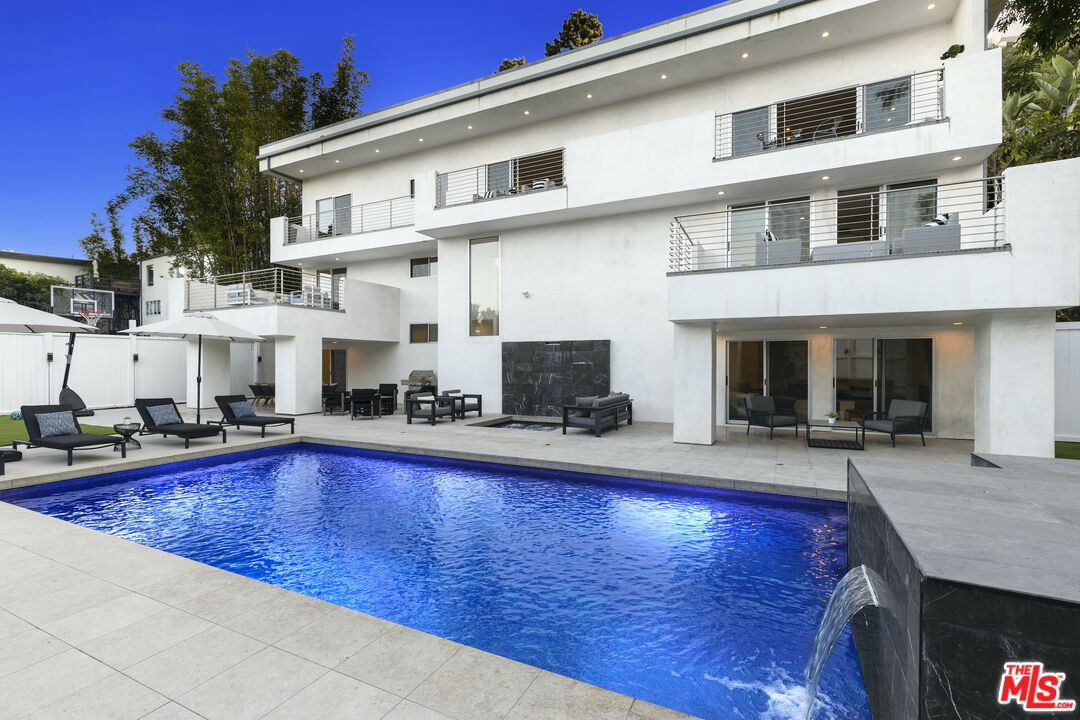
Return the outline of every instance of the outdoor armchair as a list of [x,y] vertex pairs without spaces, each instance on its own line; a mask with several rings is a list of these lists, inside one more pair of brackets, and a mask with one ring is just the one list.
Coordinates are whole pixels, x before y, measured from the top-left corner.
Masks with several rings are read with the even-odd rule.
[[770,396],[745,396],[744,405],[747,418],[747,436],[752,426],[764,427],[770,429],[769,438],[773,438],[774,429],[782,427],[793,427],[798,438],[798,421],[793,411],[777,410],[775,400]]
[[109,447],[121,449],[122,457],[126,457],[126,441],[119,435],[104,435],[83,433],[80,425],[70,405],[21,406],[22,417],[28,436],[28,441],[12,441],[12,448],[16,450],[19,445],[24,445],[27,449],[41,447],[66,451],[68,467],[73,464],[73,450],[78,449],[85,449]]
[[886,433],[890,435],[893,447],[896,447],[896,435],[918,434],[922,441],[922,445],[926,446],[924,434],[929,414],[929,404],[919,401],[894,399],[890,402],[888,412],[877,412],[869,413],[863,422],[863,426],[866,431]]
[[173,398],[137,398],[134,404],[145,426],[139,435],[160,434],[164,437],[172,435],[185,439],[185,449],[190,448],[190,440],[194,438],[212,437],[221,434],[223,444],[228,436],[223,425],[184,423]]
[[261,432],[261,437],[265,437],[266,428],[270,426],[289,425],[290,433],[294,432],[295,419],[270,416],[257,416],[251,404],[244,395],[223,395],[215,396],[215,400],[223,416],[222,420],[212,424],[227,426],[234,426],[238,429],[243,426],[259,428]]
[[464,419],[466,412],[478,412],[478,417],[482,417],[482,394],[462,393],[459,388],[443,391],[442,395],[453,398],[453,403],[454,413],[456,417]]
[[351,417],[354,421],[358,416],[365,415],[370,418],[374,418],[380,414],[380,410],[381,398],[377,389],[368,388],[352,389],[350,398],[351,410]]
[[437,396],[430,393],[425,394],[412,394],[405,401],[407,424],[411,424],[414,418],[426,420],[432,425],[436,424],[437,418],[448,417],[455,422],[454,399],[444,395]]
[[397,383],[381,383],[378,390],[381,408],[381,414],[387,415],[391,414],[398,409],[397,390]]

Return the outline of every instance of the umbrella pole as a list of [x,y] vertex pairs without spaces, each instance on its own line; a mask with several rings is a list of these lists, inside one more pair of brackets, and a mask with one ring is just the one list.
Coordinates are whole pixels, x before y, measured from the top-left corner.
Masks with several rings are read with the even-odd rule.
[[74,341],[75,343],[75,333],[71,332],[69,335],[69,339],[67,345],[67,353],[65,371],[61,389],[67,388],[68,384],[70,369],[72,360]]
[[198,353],[197,380],[197,424],[201,424],[201,380],[202,382],[201,371],[202,341],[204,339],[200,333],[198,343]]

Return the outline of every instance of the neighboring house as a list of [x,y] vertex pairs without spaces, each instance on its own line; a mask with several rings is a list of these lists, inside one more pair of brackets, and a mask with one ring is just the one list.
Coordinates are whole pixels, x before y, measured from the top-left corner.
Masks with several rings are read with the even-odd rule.
[[39,255],[5,250],[0,252],[0,264],[21,272],[40,273],[64,278],[69,284],[74,285],[76,277],[91,272],[92,264],[90,260]]
[[[833,411],[855,420],[905,398],[929,403],[931,433],[944,438],[974,438],[976,451],[1051,456],[1054,418],[1054,308],[1080,304],[1080,210],[1076,205],[1080,160],[1009,170],[1005,179],[986,178],[985,161],[1001,140],[1001,51],[987,48],[988,11],[980,0],[915,3],[905,0],[733,1],[261,147],[260,170],[303,183],[303,216],[273,220],[270,241],[274,269],[187,284],[187,309],[219,308],[275,342],[278,411],[296,413],[319,409],[319,350],[346,348],[348,388],[400,381],[412,370],[436,370],[440,386],[481,393],[494,411],[535,414],[594,384],[633,395],[636,419],[674,423],[675,442],[713,443],[717,425],[742,423],[744,397],[766,392],[807,418]],[[938,56],[955,43],[968,49],[943,63]]]
[[[186,278],[184,268],[176,266],[172,255],[160,254],[144,259],[140,263],[141,303],[140,311],[142,319],[140,325],[169,319],[172,306],[176,301],[170,302],[170,287],[177,286],[169,280]],[[174,311],[179,312],[178,308]]]

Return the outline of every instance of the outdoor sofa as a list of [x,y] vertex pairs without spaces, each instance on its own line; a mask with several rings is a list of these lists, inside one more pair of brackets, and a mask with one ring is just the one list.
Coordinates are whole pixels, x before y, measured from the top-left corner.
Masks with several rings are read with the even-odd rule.
[[747,436],[752,426],[764,427],[770,429],[769,438],[772,439],[775,428],[793,427],[795,431],[795,436],[798,437],[798,421],[794,411],[777,410],[774,398],[770,396],[745,396],[744,405],[747,418]]
[[21,406],[22,417],[28,436],[28,441],[12,441],[12,449],[22,445],[29,449],[40,447],[66,451],[68,467],[73,464],[73,450],[78,449],[86,449],[110,447],[120,447],[122,457],[126,457],[126,440],[118,435],[84,434],[71,405]]
[[260,429],[261,437],[265,437],[266,427],[289,425],[289,433],[294,433],[295,419],[270,416],[261,416],[256,414],[250,402],[242,395],[223,395],[215,396],[215,400],[224,417],[219,421],[210,423],[223,426],[235,426],[238,430],[242,427],[251,427]]
[[441,394],[453,398],[453,403],[454,415],[459,418],[464,419],[466,412],[478,412],[478,417],[482,417],[482,396],[479,394],[473,394],[463,393],[458,389],[444,390]]
[[926,445],[924,435],[929,413],[929,406],[926,402],[898,399],[892,399],[887,412],[871,412],[863,422],[864,430],[889,434],[894,448],[896,444],[896,436],[908,434],[912,435],[918,434],[922,441],[922,446]]
[[412,424],[413,418],[426,420],[434,426],[439,418],[448,417],[455,422],[455,399],[445,395],[435,395],[431,393],[409,394],[405,401],[405,405],[407,424]]
[[961,249],[961,227],[959,221],[959,211],[945,214],[947,220],[942,224],[934,223],[921,226],[905,228],[900,238],[894,239],[891,243],[891,254],[896,255],[906,255],[923,253],[956,251]]
[[160,434],[166,438],[171,435],[183,438],[185,442],[185,449],[190,448],[190,440],[194,438],[212,437],[221,434],[222,442],[226,442],[227,432],[223,425],[187,423],[183,422],[173,398],[137,398],[134,404],[139,413],[144,426],[139,435]]
[[604,397],[594,396],[580,396],[575,398],[574,404],[562,406],[562,434],[565,435],[568,427],[579,428],[592,431],[596,437],[601,437],[603,431],[613,427],[617,430],[620,422],[625,421],[627,425],[632,425],[632,401],[627,393],[614,393]]

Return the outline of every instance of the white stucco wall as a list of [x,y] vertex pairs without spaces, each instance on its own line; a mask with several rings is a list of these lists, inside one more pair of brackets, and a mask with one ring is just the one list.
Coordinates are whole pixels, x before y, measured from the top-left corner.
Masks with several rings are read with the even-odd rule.
[[78,265],[67,262],[58,262],[31,255],[24,257],[13,257],[9,255],[0,256],[0,264],[20,272],[37,273],[61,277],[73,284],[76,276],[90,271],[92,265],[87,261],[83,261]]

